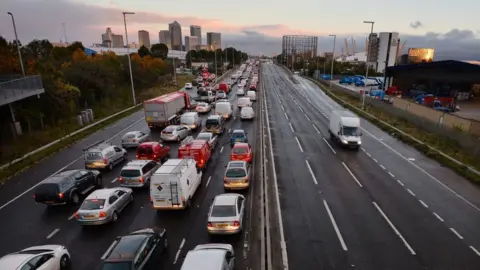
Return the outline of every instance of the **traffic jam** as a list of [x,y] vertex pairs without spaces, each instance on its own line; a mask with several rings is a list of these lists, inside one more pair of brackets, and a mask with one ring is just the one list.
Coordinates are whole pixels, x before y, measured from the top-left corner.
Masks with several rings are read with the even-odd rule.
[[[259,61],[247,61],[217,84],[215,74],[210,74],[205,67],[192,83],[187,83],[183,89],[145,101],[143,105],[146,122],[150,131],[129,131],[122,135],[120,146],[102,140],[83,148],[84,168],[60,171],[44,180],[33,189],[34,203],[43,204],[54,211],[57,206],[72,205],[77,209],[73,216],[77,223],[84,228],[95,226],[106,226],[119,220],[124,210],[135,201],[134,197],[142,189],[148,193],[152,210],[160,211],[185,210],[193,207],[192,202],[202,182],[205,170],[211,165],[214,152],[229,156],[229,163],[223,167],[223,179],[212,179],[212,181],[223,181],[224,193],[213,198],[205,223],[205,231],[211,238],[210,243],[201,244],[189,251],[183,261],[181,269],[196,269],[199,264],[209,265],[209,269],[235,269],[235,252],[232,245],[214,239],[241,234],[244,228],[246,197],[241,192],[249,189],[252,173],[251,168],[254,155],[248,132],[239,128],[228,129],[226,124],[234,118],[252,122],[255,118],[254,103],[257,99],[257,87],[259,79]],[[157,269],[159,261],[168,248],[167,230],[158,228],[144,228],[116,238],[101,258],[100,269],[107,270],[120,269]],[[8,254],[0,259],[0,269],[33,269],[54,270],[75,269],[69,252],[65,246],[52,244],[31,247],[15,253]],[[106,172],[111,172],[116,167],[121,167],[116,187],[104,188],[102,176]],[[219,139],[228,137],[226,147],[220,146]],[[153,140],[151,135],[159,133],[159,140]],[[135,159],[129,159],[129,153],[135,153]],[[196,96],[190,93],[196,91]],[[236,91],[232,90],[235,84]]]

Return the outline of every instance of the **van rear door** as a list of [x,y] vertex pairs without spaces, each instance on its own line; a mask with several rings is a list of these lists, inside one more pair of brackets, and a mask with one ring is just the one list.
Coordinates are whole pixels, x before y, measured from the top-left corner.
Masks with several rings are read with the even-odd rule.
[[156,175],[154,174],[151,178],[150,192],[153,208],[158,210],[165,209],[172,209],[181,207],[182,205],[181,196],[182,198],[182,188],[181,184],[177,175]]

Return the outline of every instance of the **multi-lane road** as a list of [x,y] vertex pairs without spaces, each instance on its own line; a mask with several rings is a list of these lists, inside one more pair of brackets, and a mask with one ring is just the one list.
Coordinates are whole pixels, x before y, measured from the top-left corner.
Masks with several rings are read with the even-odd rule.
[[[215,240],[230,243],[235,247],[237,269],[391,269],[478,269],[480,264],[480,190],[450,171],[398,141],[366,121],[362,120],[363,138],[362,149],[358,152],[342,149],[328,138],[328,118],[331,110],[340,107],[322,92],[313,82],[291,74],[278,65],[261,64],[258,100],[254,106],[258,117],[252,122],[241,122],[235,105],[235,117],[228,122],[227,129],[245,128],[254,147],[254,176],[250,190],[244,194],[248,197],[246,231],[239,237],[219,238]],[[151,207],[147,191],[135,191],[135,202],[125,210],[117,223],[83,230],[72,217],[76,209],[71,207],[58,207],[50,209],[34,203],[31,190],[43,179],[61,170],[83,167],[82,148],[102,139],[118,145],[122,134],[135,130],[149,131],[141,111],[131,115],[38,163],[9,180],[0,190],[0,238],[4,244],[0,246],[0,256],[29,246],[49,243],[64,244],[72,254],[73,270],[97,269],[100,259],[115,237],[137,229],[154,226],[166,228],[168,232],[169,252],[164,259],[160,269],[179,269],[186,252],[196,245],[210,242],[206,232],[206,219],[208,210],[214,196],[223,193],[223,172],[229,160],[228,134],[222,136],[202,179],[202,186],[194,198],[193,208],[179,212],[156,212]],[[105,187],[117,186],[119,167],[104,175]],[[178,145],[173,143],[171,154],[175,158]],[[228,97],[235,104],[236,88]],[[152,138],[159,140],[159,132],[152,132]],[[134,159],[134,152],[129,152],[130,159]],[[195,96],[196,90],[187,90]]]

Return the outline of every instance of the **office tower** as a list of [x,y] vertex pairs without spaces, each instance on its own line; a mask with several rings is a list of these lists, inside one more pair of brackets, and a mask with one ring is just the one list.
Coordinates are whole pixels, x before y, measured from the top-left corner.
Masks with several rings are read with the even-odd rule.
[[175,22],[169,24],[169,28],[171,39],[171,49],[181,51],[182,49],[182,33],[181,26],[177,21],[173,21]]
[[198,45],[202,45],[203,44],[202,41],[201,27],[200,26],[192,25],[190,27],[190,36],[198,37],[197,38]]
[[221,39],[221,34],[219,33],[212,32],[208,32],[207,35],[207,43],[208,47],[210,50],[214,50],[222,48]]
[[399,32],[380,32],[378,40],[378,54],[376,66],[376,72],[384,72],[385,68],[391,66],[395,65],[397,49],[399,40]]
[[171,35],[169,30],[161,30],[159,33],[159,43],[163,43],[164,44],[170,49],[171,49]]
[[149,32],[144,30],[139,30],[138,33],[139,44],[140,46],[144,46],[149,49],[151,48]]
[[111,30],[111,28],[107,28],[105,33],[103,34],[102,35],[102,46],[107,47],[119,48],[124,47],[123,36],[114,34]]
[[198,43],[198,38],[195,36],[185,36],[185,51],[196,50]]

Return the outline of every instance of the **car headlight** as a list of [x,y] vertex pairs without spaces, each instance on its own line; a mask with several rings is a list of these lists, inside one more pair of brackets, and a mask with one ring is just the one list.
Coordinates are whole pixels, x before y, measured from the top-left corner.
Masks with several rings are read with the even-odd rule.
[[359,146],[362,142],[360,141],[358,141]]
[[344,144],[345,144],[349,143],[345,140],[340,141]]

